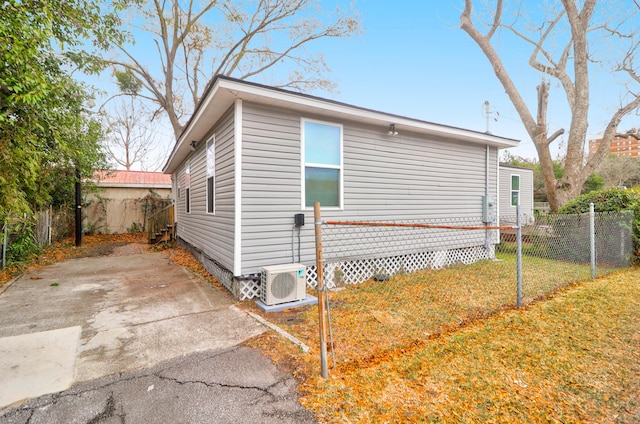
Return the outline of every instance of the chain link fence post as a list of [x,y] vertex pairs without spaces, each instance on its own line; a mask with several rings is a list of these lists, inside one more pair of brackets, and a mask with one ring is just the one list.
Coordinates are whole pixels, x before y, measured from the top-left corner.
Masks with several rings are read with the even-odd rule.
[[326,294],[324,279],[324,261],[322,253],[322,225],[320,209],[320,202],[314,202],[314,222],[315,232],[316,254],[316,265],[317,279],[318,301],[319,327],[320,349],[321,374],[322,378],[328,378],[327,342],[326,319]]
[[523,302],[522,283],[522,226],[520,210],[520,205],[516,205],[516,248],[517,288],[517,306],[518,308],[522,307]]
[[589,206],[589,221],[590,243],[590,253],[591,275],[591,279],[596,279],[596,253],[595,230],[595,218],[594,203],[592,202]]
[[2,269],[6,268],[6,262],[8,238],[8,220],[4,220],[6,221],[3,224],[3,233],[2,254]]

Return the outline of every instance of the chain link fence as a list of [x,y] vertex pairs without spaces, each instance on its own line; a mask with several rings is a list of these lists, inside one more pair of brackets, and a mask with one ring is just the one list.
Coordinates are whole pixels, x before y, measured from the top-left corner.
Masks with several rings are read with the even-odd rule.
[[589,215],[549,215],[532,222],[525,222],[518,228],[516,217],[502,218],[499,226],[485,226],[480,217],[396,222],[322,222],[319,264],[323,263],[323,278],[327,300],[328,335],[327,348],[335,368],[357,366],[404,350],[479,318],[543,298],[570,284],[606,274],[628,267],[633,250],[631,232],[633,216],[632,212],[595,214],[592,227]]
[[0,236],[0,265],[3,269],[10,264],[20,262],[30,255],[37,252],[49,244],[62,240],[69,234],[72,223],[73,215],[69,208],[63,207],[59,209],[49,209],[37,212],[30,216],[12,217],[7,219],[2,225]]

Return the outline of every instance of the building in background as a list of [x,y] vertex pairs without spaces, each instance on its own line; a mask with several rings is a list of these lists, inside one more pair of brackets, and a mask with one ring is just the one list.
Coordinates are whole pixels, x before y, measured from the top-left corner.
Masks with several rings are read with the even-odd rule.
[[[640,139],[640,128],[633,128],[625,133],[620,133],[616,135],[609,149],[610,153],[617,155],[624,156],[639,157]],[[602,138],[589,140],[589,155],[592,155],[599,148]]]
[[516,211],[518,206],[520,206],[520,214],[524,225],[531,225],[534,221],[534,177],[532,169],[511,165],[504,163],[500,163],[499,168],[499,215],[501,224],[505,224],[516,223],[517,216]]
[[84,225],[85,232],[102,233],[108,234],[144,231],[147,218],[158,210],[171,203],[171,176],[157,172],[126,171],[112,170],[96,172],[95,181],[99,191],[87,195],[85,210]]

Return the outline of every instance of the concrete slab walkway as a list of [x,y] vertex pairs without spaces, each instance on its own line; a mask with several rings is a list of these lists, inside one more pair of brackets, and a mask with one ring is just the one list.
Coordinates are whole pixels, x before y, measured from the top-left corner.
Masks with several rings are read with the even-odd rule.
[[40,268],[23,276],[0,294],[0,409],[15,402],[68,388],[73,384],[119,373],[152,367],[164,361],[199,352],[228,349],[266,330],[263,326],[234,306],[230,296],[170,261],[164,252],[76,259]]

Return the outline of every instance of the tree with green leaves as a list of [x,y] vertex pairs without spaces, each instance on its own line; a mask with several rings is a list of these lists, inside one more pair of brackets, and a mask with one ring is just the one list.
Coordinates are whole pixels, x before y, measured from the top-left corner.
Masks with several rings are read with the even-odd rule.
[[[131,18],[126,27],[138,27],[154,42],[157,65],[148,63],[148,58],[140,57],[129,40],[118,45],[119,58],[109,59],[115,68],[115,76],[123,94],[137,95],[151,102],[168,117],[176,138],[180,135],[191,112],[198,103],[205,89],[218,74],[244,79],[256,78],[259,74],[277,86],[307,91],[317,88],[330,89],[333,84],[324,77],[328,70],[321,53],[312,54],[307,47],[319,40],[346,37],[360,32],[358,16],[349,10],[322,10],[319,0],[258,0],[243,2],[224,0],[119,0],[119,4],[128,8]],[[276,69],[283,74],[289,73],[288,78],[273,78],[271,71]]]
[[[507,164],[524,168],[528,168],[533,170],[534,201],[539,202],[548,202],[547,192],[545,189],[544,179],[542,173],[542,168],[540,162],[535,159],[525,158],[514,155],[505,150],[503,154],[502,162]],[[603,178],[595,173],[592,173],[583,185],[581,194],[587,193],[604,188],[605,182]],[[552,163],[555,178],[559,179],[563,177],[565,171],[563,161],[563,159],[555,159]]]
[[90,87],[74,79],[73,72],[94,72],[100,70],[102,65],[97,52],[108,47],[110,42],[119,38],[116,15],[103,13],[99,0],[71,0],[60,2],[53,0],[5,0],[0,3],[0,38],[3,42],[2,65],[0,69],[0,223],[10,215],[27,214],[47,205],[72,201],[73,185],[75,178],[75,168],[79,167],[84,178],[90,176],[103,157],[100,151],[101,123],[92,117],[85,108],[92,95]]

